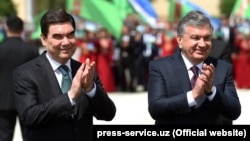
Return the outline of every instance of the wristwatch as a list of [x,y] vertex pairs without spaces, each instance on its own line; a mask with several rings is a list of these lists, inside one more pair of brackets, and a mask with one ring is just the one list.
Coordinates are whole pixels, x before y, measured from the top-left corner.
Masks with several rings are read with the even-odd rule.
[[208,93],[205,92],[206,96],[208,96],[212,95],[213,92],[212,91]]

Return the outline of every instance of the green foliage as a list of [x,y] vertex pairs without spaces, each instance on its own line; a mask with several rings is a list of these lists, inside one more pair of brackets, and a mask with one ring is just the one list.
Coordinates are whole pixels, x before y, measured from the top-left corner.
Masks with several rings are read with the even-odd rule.
[[220,8],[219,8],[221,16],[222,14],[227,16],[228,17],[229,17],[233,9],[234,3],[235,5],[236,0],[220,0]]
[[66,0],[37,0],[36,3],[36,5],[40,5],[39,6],[38,8],[37,6],[36,13],[40,13],[49,9],[64,8],[65,8],[65,4]]
[[0,0],[0,17],[7,17],[14,14],[17,14],[17,11],[15,6],[13,2],[11,1],[13,0]]
[[36,0],[36,4],[34,4],[38,7],[34,8],[35,13],[34,11],[35,15],[33,20],[35,25],[39,25],[40,21],[41,18],[46,11],[50,9],[65,8],[65,6],[66,0]]
[[35,15],[40,13],[44,13],[43,12],[48,10],[51,9],[61,8],[65,8],[65,4],[66,0],[36,0],[35,3],[36,7],[34,8],[35,14]]

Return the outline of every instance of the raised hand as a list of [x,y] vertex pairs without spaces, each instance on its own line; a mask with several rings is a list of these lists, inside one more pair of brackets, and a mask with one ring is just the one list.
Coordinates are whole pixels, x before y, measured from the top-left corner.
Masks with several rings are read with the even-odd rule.
[[83,72],[85,68],[85,64],[82,64],[78,70],[77,71],[77,72],[72,81],[72,84],[70,89],[68,93],[69,93],[70,98],[74,100],[78,98],[80,94],[81,90],[81,80]]
[[210,64],[208,65],[204,63],[202,68],[201,73],[198,78],[196,82],[195,86],[193,90],[193,95],[195,99],[198,98],[206,93],[208,93],[212,92],[213,81],[214,77],[215,68],[213,64]]
[[94,60],[92,63],[89,58],[87,58],[85,63],[85,67],[81,77],[81,85],[85,92],[89,92],[91,89],[92,91],[92,89],[94,85],[93,79],[94,79],[95,64]]
[[201,72],[201,77],[200,77],[204,82],[205,83],[204,86],[204,93],[210,93],[212,90],[214,76],[215,68],[213,64],[208,64],[210,65],[204,64],[203,63],[203,68]]

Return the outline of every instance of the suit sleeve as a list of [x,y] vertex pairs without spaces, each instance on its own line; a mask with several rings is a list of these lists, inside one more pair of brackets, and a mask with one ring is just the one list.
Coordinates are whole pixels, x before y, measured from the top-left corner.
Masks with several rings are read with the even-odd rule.
[[94,82],[96,83],[96,93],[94,97],[92,98],[90,98],[90,104],[92,105],[94,112],[94,116],[99,120],[105,120],[109,121],[113,119],[115,115],[116,111],[116,108],[114,102],[110,99],[101,82],[97,73],[96,73]]
[[[32,71],[16,70],[13,74],[14,99],[17,110],[20,118],[24,125],[31,126],[37,126],[42,125],[48,122],[49,121],[55,120],[63,117],[70,116],[74,111],[70,103],[69,99],[67,95],[61,95],[56,97],[52,97],[50,98],[49,93],[52,88],[48,87],[49,82],[47,82],[48,86],[40,83],[35,79],[37,78]],[[45,92],[42,94],[40,93]]]

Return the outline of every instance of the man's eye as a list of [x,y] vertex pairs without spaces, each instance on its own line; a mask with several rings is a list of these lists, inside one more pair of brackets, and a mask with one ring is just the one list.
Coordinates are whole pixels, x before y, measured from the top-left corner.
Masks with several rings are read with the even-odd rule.
[[58,35],[53,35],[53,38],[56,39],[62,39],[62,36]]
[[203,39],[205,41],[211,41],[211,38],[213,37],[209,36],[202,37],[196,36],[192,36],[191,39],[198,40]]
[[75,36],[75,34],[73,33],[69,34],[68,33],[68,38],[74,38]]
[[197,36],[192,36],[191,38],[195,40],[199,40],[200,38]]
[[203,39],[206,41],[211,41],[212,39],[212,37],[210,36],[208,36]]

